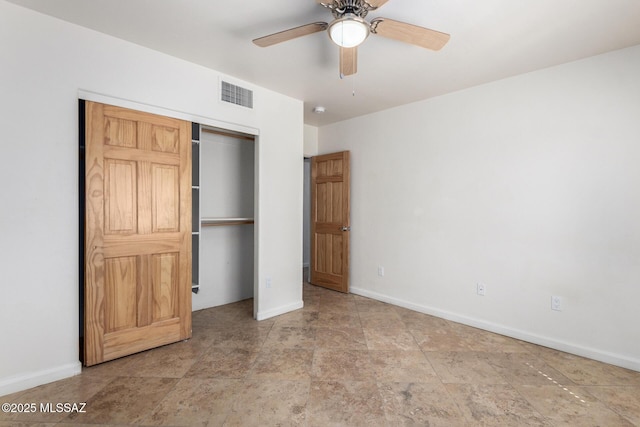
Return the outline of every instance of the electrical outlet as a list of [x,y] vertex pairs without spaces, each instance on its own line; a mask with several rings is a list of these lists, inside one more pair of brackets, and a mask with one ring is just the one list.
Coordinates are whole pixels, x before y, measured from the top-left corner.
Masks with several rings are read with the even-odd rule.
[[557,311],[562,311],[562,298],[558,296],[552,296],[551,299],[551,309]]
[[382,266],[378,266],[378,276],[383,277],[384,275],[384,267]]
[[266,288],[271,288],[272,282],[272,281],[271,277],[267,277],[266,280]]
[[478,282],[477,285],[477,294],[480,296],[485,296],[485,294],[486,288],[484,283]]

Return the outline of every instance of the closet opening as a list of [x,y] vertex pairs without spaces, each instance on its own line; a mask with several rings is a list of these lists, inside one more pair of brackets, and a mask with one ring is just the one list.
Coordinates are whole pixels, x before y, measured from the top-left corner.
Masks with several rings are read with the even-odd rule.
[[[256,141],[254,136],[211,127],[194,124],[192,147],[192,206],[193,222],[192,245],[193,311],[254,298],[255,242],[256,238],[254,219],[256,200]],[[254,300],[254,316],[256,310]]]
[[[192,311],[208,308],[254,298],[253,305],[253,316],[257,311],[257,296],[256,284],[258,235],[254,228],[258,189],[256,168],[258,164],[257,136],[226,130],[192,122],[191,130],[192,166],[191,178],[192,214],[192,274],[191,287]],[[78,174],[79,182],[78,201],[79,311],[78,316],[79,360],[84,363],[85,271],[85,213],[86,207],[85,184],[85,158],[86,132],[85,101],[80,98],[78,108]]]

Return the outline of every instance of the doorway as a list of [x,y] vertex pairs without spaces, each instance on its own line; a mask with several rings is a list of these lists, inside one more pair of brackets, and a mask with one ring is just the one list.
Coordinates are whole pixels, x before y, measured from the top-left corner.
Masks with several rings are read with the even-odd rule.
[[193,152],[198,152],[197,185],[193,185],[194,201],[194,226],[193,272],[198,281],[193,283],[198,292],[193,298],[193,309],[198,310],[236,302],[254,297],[255,244],[254,219],[256,176],[255,170],[256,146],[255,138],[250,135],[234,133],[217,128],[202,126],[200,139]]
[[345,293],[349,293],[350,235],[350,151],[344,151],[315,156],[311,158],[310,176],[310,254],[309,283]]

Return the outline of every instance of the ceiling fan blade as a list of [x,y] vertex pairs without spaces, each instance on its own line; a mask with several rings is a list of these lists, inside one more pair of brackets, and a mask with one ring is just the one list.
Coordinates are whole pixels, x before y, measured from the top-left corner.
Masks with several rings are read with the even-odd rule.
[[324,22],[316,22],[286,30],[259,38],[253,40],[253,43],[261,47],[267,47],[272,45],[290,40],[325,30],[326,30],[328,24]]
[[432,50],[439,50],[450,40],[451,35],[434,30],[390,19],[386,18],[377,18],[371,21],[372,32],[381,36],[412,44]]
[[340,75],[343,76],[354,75],[357,71],[357,47],[350,48],[346,48],[340,47]]

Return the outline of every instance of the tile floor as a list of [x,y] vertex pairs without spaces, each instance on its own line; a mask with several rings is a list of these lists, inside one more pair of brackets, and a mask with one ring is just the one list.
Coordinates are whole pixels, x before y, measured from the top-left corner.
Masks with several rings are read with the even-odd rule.
[[304,284],[305,309],[260,322],[252,320],[252,299],[193,313],[193,339],[85,369],[81,375],[0,398],[0,402],[31,403],[86,402],[86,413],[64,413],[0,414],[0,426],[148,425],[153,426],[437,426],[640,426],[640,373],[634,372],[519,341],[354,295],[342,294]]

